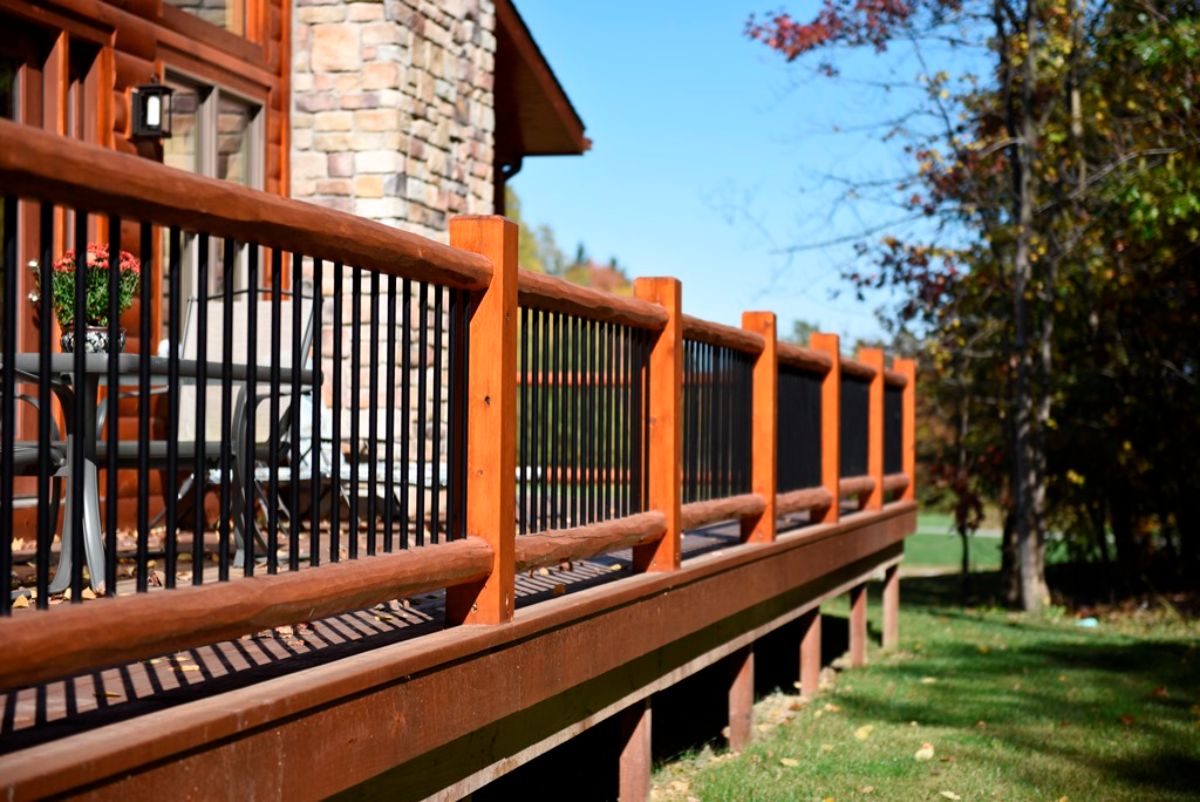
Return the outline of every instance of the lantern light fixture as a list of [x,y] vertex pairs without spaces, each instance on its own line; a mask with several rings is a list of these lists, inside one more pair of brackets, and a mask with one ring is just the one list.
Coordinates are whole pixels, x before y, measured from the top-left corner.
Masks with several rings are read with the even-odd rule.
[[132,138],[136,140],[157,140],[171,137],[171,114],[173,89],[159,82],[157,77],[152,77],[150,83],[135,87],[132,98]]

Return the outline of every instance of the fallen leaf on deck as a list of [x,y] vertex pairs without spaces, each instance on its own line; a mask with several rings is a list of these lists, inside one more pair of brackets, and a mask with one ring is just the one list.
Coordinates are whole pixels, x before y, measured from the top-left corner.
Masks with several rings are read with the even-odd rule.
[[12,602],[12,606],[14,609],[19,608],[29,608],[29,598],[23,594],[17,596]]
[[798,767],[800,764],[798,760],[791,758],[785,758],[787,757],[779,759],[782,766],[789,767]]
[[609,566],[608,570],[612,572],[616,572],[622,570],[622,566],[619,564],[614,564]]
[[93,591],[91,587],[85,587],[81,593],[81,598],[88,600],[94,600],[97,598],[97,594]]
[[98,693],[94,695],[98,698],[102,697],[107,698],[124,698],[122,694],[110,691],[105,691],[102,693]]
[[566,589],[564,584],[556,584],[553,589],[553,596],[559,596],[564,595]]
[[925,743],[915,752],[914,757],[916,761],[926,761],[930,760],[934,757],[935,751],[934,746],[930,743]]
[[537,570],[537,574],[540,576],[547,576],[551,573],[548,568],[542,567]]
[[944,790],[939,793],[944,798],[954,801],[961,800],[961,796],[954,792],[949,790]]
[[874,727],[873,725],[865,725],[860,727],[855,731],[854,736],[858,741],[866,741],[870,736],[873,731]]

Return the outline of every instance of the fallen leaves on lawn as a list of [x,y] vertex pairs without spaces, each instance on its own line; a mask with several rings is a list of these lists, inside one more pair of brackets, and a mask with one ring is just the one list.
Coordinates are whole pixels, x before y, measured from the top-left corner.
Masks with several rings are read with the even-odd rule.
[[859,792],[865,795],[868,795],[873,793],[875,789],[874,786],[867,785],[859,788]]
[[780,764],[786,767],[797,767],[801,764],[799,761],[793,758],[785,758],[780,758]]
[[938,679],[934,677],[930,676],[925,676],[920,679],[920,684],[931,685],[937,683]]
[[948,790],[944,790],[940,792],[940,796],[953,802],[956,802],[962,799],[960,795],[952,791]]
[[860,727],[855,731],[854,736],[858,741],[867,741],[874,729],[874,725],[865,725]]
[[930,760],[934,757],[935,751],[934,744],[926,742],[915,752],[914,757],[918,761],[926,761]]
[[1121,724],[1128,727],[1134,724],[1134,718],[1129,714],[1122,714],[1119,719]]

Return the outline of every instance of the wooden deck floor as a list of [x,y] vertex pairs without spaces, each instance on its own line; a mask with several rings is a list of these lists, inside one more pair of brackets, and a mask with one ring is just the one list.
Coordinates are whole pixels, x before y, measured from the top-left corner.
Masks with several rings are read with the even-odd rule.
[[[0,696],[0,755],[202,698],[443,629],[443,592],[435,592],[300,625],[268,630],[234,640],[94,672],[90,674],[11,691]],[[517,606],[522,607],[629,576],[630,552],[622,551],[569,565],[569,570],[545,569],[517,576]],[[738,544],[737,525],[721,525],[686,534],[683,544],[684,560]],[[807,525],[803,514],[790,521],[791,529]],[[21,615],[53,615],[53,612],[17,611]],[[104,599],[88,602],[102,612]]]

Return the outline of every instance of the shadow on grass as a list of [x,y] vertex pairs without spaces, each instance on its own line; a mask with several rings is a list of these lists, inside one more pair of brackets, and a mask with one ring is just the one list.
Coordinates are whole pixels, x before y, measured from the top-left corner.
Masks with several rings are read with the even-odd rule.
[[[1060,764],[1079,767],[1107,782],[1146,791],[1149,798],[1200,799],[1200,741],[1190,711],[1200,699],[1200,647],[1186,635],[1142,637],[1100,629],[1078,629],[1052,620],[965,609],[959,605],[960,576],[908,578],[902,582],[902,604],[911,626],[904,639],[912,648],[922,641],[922,649],[879,668],[881,682],[854,683],[864,691],[838,698],[849,714],[902,725],[916,720],[923,726],[956,729],[963,743],[999,743],[1006,748],[989,751],[989,760],[1018,775],[1035,771],[1021,755],[1058,757]],[[975,577],[981,599],[995,601],[1000,587],[997,572]],[[884,695],[883,683],[897,691]]]

